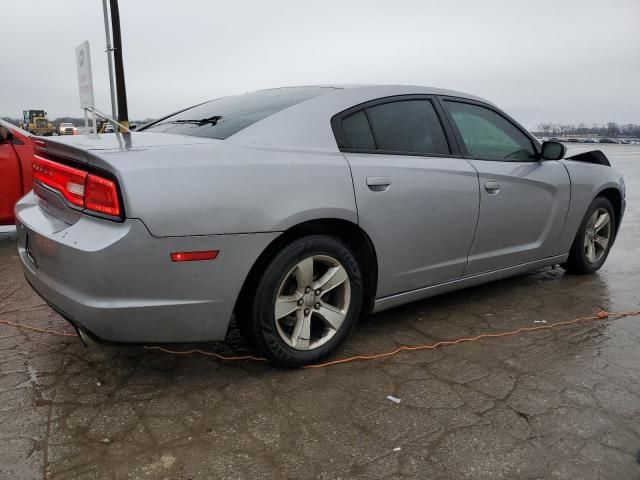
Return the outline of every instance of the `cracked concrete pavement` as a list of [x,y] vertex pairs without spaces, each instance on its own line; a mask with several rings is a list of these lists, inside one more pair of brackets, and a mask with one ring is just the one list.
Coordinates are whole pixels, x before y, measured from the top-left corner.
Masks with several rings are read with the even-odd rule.
[[[618,320],[603,320],[505,338],[489,339],[434,350],[404,353],[382,360],[346,364],[322,369],[287,371],[256,362],[226,363],[198,355],[178,356],[135,348],[85,348],[77,338],[57,337],[0,325],[0,478],[5,479],[261,479],[281,478],[400,479],[418,478],[445,479],[549,478],[558,479],[640,479],[636,455],[640,447],[640,318],[630,317]],[[640,147],[612,146],[606,149],[615,166],[624,172],[628,187],[628,208],[620,236],[605,267],[594,276],[569,276],[558,268],[551,268],[401,307],[363,320],[337,356],[386,351],[405,344],[419,344],[490,332],[500,332],[533,325],[535,320],[557,321],[592,315],[599,310],[624,311],[640,309]],[[15,234],[0,234],[0,319],[61,331],[72,331],[25,283],[16,253]],[[245,350],[235,333],[226,343],[200,346],[211,351]],[[388,394],[402,400],[397,404],[385,398]]]

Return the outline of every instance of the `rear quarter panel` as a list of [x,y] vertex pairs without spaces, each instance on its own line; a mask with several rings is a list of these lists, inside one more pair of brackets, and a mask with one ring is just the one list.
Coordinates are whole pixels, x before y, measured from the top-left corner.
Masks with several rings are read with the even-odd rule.
[[242,147],[231,146],[223,142],[204,144],[89,152],[89,161],[96,167],[108,168],[118,178],[123,193],[126,217],[141,219],[154,236],[174,236],[266,232],[283,231],[303,221],[321,218],[335,218],[357,222],[357,215],[351,175],[347,162],[340,153]]
[[566,253],[570,249],[578,229],[590,204],[599,193],[608,188],[614,188],[621,192],[622,175],[612,167],[569,160],[562,160],[569,174],[571,183],[571,200],[565,226],[556,250],[556,254]]

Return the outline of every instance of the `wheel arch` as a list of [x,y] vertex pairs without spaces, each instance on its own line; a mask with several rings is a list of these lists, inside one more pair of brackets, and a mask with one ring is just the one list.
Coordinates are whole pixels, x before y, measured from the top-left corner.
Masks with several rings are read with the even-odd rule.
[[377,286],[378,274],[378,260],[375,248],[370,238],[360,226],[347,220],[332,218],[323,218],[303,222],[290,227],[275,239],[263,250],[254,263],[246,277],[235,304],[234,311],[237,316],[240,305],[246,305],[253,288],[258,282],[262,273],[268,264],[283,247],[292,241],[305,236],[315,234],[322,234],[334,236],[345,243],[355,254],[362,269],[364,285],[364,291],[362,311],[367,314],[372,311]]
[[623,212],[622,209],[622,194],[618,188],[610,186],[601,190],[597,194],[594,198],[603,197],[610,201],[614,209],[615,223],[614,242],[619,230]]

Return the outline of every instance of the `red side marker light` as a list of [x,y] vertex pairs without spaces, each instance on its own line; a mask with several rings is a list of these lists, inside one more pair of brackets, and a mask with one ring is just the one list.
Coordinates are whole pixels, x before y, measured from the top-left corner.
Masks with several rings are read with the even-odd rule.
[[173,262],[196,261],[214,260],[218,256],[219,250],[210,250],[208,251],[182,252],[175,252],[171,253],[171,259]]

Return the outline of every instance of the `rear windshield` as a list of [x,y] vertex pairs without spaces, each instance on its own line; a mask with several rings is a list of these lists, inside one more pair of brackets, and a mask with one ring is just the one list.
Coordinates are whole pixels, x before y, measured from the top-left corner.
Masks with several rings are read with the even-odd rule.
[[155,122],[140,130],[189,135],[219,139],[225,139],[251,125],[265,118],[289,107],[332,90],[330,87],[291,87],[259,91],[246,94],[221,98],[195,106]]

